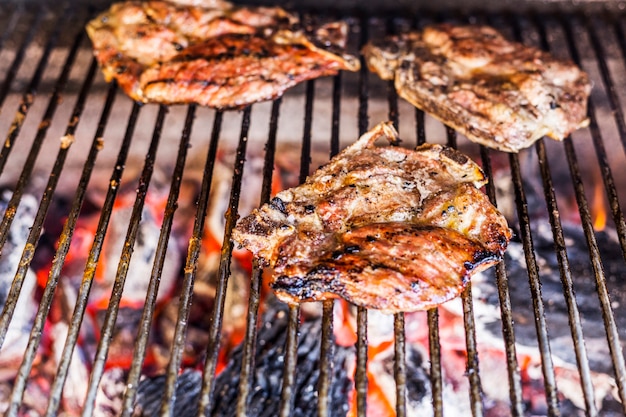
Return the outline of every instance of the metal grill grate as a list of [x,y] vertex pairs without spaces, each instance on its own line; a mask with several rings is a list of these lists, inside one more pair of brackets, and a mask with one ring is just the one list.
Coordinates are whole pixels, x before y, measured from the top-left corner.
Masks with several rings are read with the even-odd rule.
[[[121,401],[121,415],[132,416],[149,345],[161,276],[165,266],[182,187],[189,170],[189,149],[206,151],[186,255],[179,284],[178,312],[160,407],[161,415],[173,415],[198,264],[218,153],[228,145],[236,145],[219,262],[216,293],[210,323],[197,410],[209,410],[215,403],[215,380],[233,251],[230,239],[243,194],[256,193],[261,203],[270,199],[278,145],[291,137],[300,147],[299,178],[302,182],[311,170],[312,148],[322,143],[329,157],[381,119],[393,120],[408,147],[434,140],[469,151],[480,161],[490,180],[485,193],[497,205],[496,170],[510,176],[510,192],[502,196],[513,201],[512,220],[523,250],[527,282],[511,281],[509,267],[505,262],[492,269],[501,317],[501,337],[507,372],[509,411],[512,416],[526,416],[527,408],[516,342],[516,311],[511,299],[511,289],[526,286],[532,305],[536,349],[540,357],[546,415],[562,415],[562,400],[549,332],[553,298],[546,300],[541,287],[546,268],[537,257],[538,210],[549,222],[576,368],[586,416],[601,415],[585,338],[587,329],[576,292],[576,271],[571,270],[572,253],[562,218],[577,217],[587,251],[586,265],[592,272],[617,399],[626,405],[626,368],[619,330],[625,307],[612,298],[624,290],[622,281],[608,279],[607,262],[623,270],[626,259],[626,226],[622,207],[626,198],[626,178],[623,171],[626,148],[626,131],[623,108],[626,60],[625,22],[622,14],[523,13],[426,14],[410,19],[400,13],[383,17],[345,16],[352,25],[351,46],[355,51],[372,37],[441,20],[490,23],[516,39],[570,58],[590,72],[595,84],[589,108],[590,126],[561,143],[541,141],[518,155],[506,155],[475,145],[398,99],[392,86],[369,74],[364,64],[360,72],[305,83],[272,103],[257,104],[241,112],[216,112],[191,105],[171,107],[133,104],[100,76],[82,27],[95,10],[77,7],[55,10],[45,5],[3,6],[0,17],[4,31],[0,36],[1,111],[0,127],[7,138],[0,154],[0,184],[11,191],[0,225],[0,246],[5,246],[20,217],[25,193],[33,193],[40,201],[25,241],[16,250],[22,254],[11,275],[0,318],[0,345],[5,345],[27,274],[46,254],[40,238],[51,218],[50,206],[68,198],[50,262],[39,281],[38,310],[26,332],[30,333],[6,399],[7,416],[19,415],[37,353],[46,338],[46,325],[78,221],[90,192],[101,199],[99,218],[74,306],[67,313],[68,329],[51,384],[44,415],[58,415],[72,358],[79,339],[114,206],[127,181],[136,194],[115,278],[93,357],[82,415],[93,415],[125,286],[144,208],[156,169],[169,179],[168,193],[142,314]],[[247,415],[252,392],[260,314],[263,272],[254,264],[250,285],[236,409],[237,415]],[[472,286],[461,295],[470,415],[486,414]],[[322,331],[317,403],[318,416],[334,415],[329,399],[333,378],[333,302],[322,303]],[[445,416],[443,363],[447,361],[440,342],[440,310],[427,312],[430,390],[434,416]],[[289,307],[279,416],[293,415],[301,307]],[[407,345],[404,314],[394,315],[395,359],[393,366],[397,416],[410,416],[406,393],[413,389],[407,378]],[[356,309],[356,415],[367,415],[368,310]],[[609,216],[608,227],[616,237],[614,244],[623,259],[608,258],[599,245],[592,204],[606,198]],[[249,146],[264,146],[261,190],[245,189]],[[594,199],[594,189],[601,189],[601,199]],[[571,195],[562,197],[561,189],[571,189]],[[622,404],[616,413],[626,413]]]

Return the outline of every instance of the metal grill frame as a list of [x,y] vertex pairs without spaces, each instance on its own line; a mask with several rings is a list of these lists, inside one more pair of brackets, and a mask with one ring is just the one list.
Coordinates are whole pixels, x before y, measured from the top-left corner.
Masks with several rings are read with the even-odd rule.
[[[551,14],[533,12],[520,14],[471,13],[462,15],[428,14],[408,23],[415,28],[430,20],[448,20],[498,22],[504,18],[517,40],[526,41],[520,22],[524,22],[539,34],[539,47],[550,50],[546,27],[554,24],[564,33],[570,58],[582,65],[574,27],[583,28],[595,50],[602,85],[626,154],[626,125],[616,83],[607,64],[605,49],[597,33],[597,22],[607,23],[618,41],[622,59],[626,62],[624,16],[574,13]],[[0,155],[0,176],[34,100],[39,97],[40,82],[60,33],[77,14],[84,23],[95,10],[66,8],[58,12],[37,4],[33,8],[6,7],[0,18],[8,21],[0,38],[0,48],[4,47],[19,19],[31,19],[30,28],[24,35],[6,72],[0,90],[0,106],[4,105],[29,46],[37,36],[45,37],[44,50],[35,72],[23,92]],[[17,415],[62,268],[91,177],[115,100],[123,100],[114,84],[109,85],[97,129],[57,249],[27,347],[11,396],[7,417]],[[194,225],[185,263],[177,325],[160,415],[172,415],[185,335],[217,150],[222,129],[223,113],[215,112]],[[111,213],[116,198],[141,107],[137,103],[132,108],[104,204],[57,374],[53,383],[46,416],[54,416],[58,411],[72,353],[76,344]],[[557,256],[587,415],[598,414],[566,245],[545,144],[542,139],[534,145]],[[196,108],[193,104],[188,108],[150,283],[123,401],[122,416],[131,416],[143,363],[161,275],[184,170]],[[534,253],[533,236],[519,155],[511,154],[509,159],[521,239],[525,254],[549,416],[561,414],[541,289],[541,272]],[[243,112],[221,254],[218,287],[207,349],[199,413],[211,406],[226,288],[228,283],[233,245],[229,238],[237,220],[252,106]],[[167,108],[160,105],[150,148],[145,160],[136,199],[92,371],[83,416],[91,416],[97,390],[103,371],[146,195],[150,183]],[[577,153],[570,137],[562,145],[568,165],[596,283],[619,395],[626,414],[626,367],[606,280],[602,256],[597,243]],[[0,246],[4,245],[20,201],[31,179],[41,146],[62,97],[78,49],[88,47],[80,24],[52,92],[27,159],[0,225]],[[0,320],[0,347],[4,341],[27,269],[32,261],[46,216],[71,146],[61,144]],[[523,417],[522,383],[518,364],[506,266],[503,262],[495,268],[506,353],[511,414]],[[255,264],[251,281],[237,411],[238,415],[246,415],[254,364],[262,270]],[[626,225],[593,98],[589,104],[590,133],[620,245],[626,261]],[[470,284],[462,295],[468,361],[467,368],[472,416],[483,415],[482,391]],[[296,305],[289,308],[289,322],[280,410],[281,417],[292,413],[300,310]],[[324,302],[323,307],[323,329],[318,411],[320,416],[332,415],[328,400],[333,352],[333,302]],[[434,416],[444,416],[443,389],[437,308],[428,312],[431,386]],[[356,371],[357,415],[367,415],[367,310],[359,307],[357,316]],[[404,314],[394,315],[395,349],[396,415],[407,416]],[[308,81],[305,88],[304,126],[299,178],[303,182],[309,172],[316,81]],[[272,103],[260,201],[269,202],[281,99]],[[333,78],[331,103],[332,107],[331,156],[339,152],[342,94],[345,77],[341,74]],[[358,76],[358,109],[356,122],[360,134],[369,128],[370,75],[364,62]],[[427,141],[423,112],[416,109],[414,115],[400,117],[397,95],[391,83],[387,85],[388,117],[397,125],[409,117],[415,117],[417,145]],[[74,135],[98,71],[92,59],[66,130],[66,137]],[[347,16],[359,30],[359,47],[367,42],[374,17],[368,16]],[[488,178],[492,180],[492,150],[480,146],[481,162]],[[382,18],[388,32],[396,31],[393,14]],[[491,180],[485,190],[491,201],[497,205],[495,188]],[[447,127],[447,145],[457,147],[456,133]],[[48,21],[44,35],[40,25]],[[11,113],[4,108],[3,118]]]

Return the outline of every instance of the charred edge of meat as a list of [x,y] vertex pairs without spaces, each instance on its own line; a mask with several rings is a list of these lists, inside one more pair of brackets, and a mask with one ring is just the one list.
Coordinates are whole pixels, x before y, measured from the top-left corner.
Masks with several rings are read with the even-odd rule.
[[[479,251],[474,253],[472,262],[465,262],[464,265],[465,269],[469,272],[471,272],[483,266],[488,265],[492,265],[499,262],[503,259],[503,254],[487,251]],[[467,281],[469,281],[470,276],[466,275]]]
[[283,293],[300,300],[316,300],[323,296],[323,299],[336,298],[343,293],[344,287],[338,279],[339,271],[335,268],[331,266],[322,264],[315,267],[304,276],[291,276],[283,275],[276,278],[270,285],[273,290],[279,293]]

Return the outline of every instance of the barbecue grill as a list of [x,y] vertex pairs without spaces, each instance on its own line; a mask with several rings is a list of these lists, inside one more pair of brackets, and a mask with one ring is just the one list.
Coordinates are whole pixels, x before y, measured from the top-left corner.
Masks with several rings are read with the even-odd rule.
[[[0,155],[0,184],[4,192],[0,240],[2,262],[12,268],[1,275],[0,362],[7,370],[0,401],[7,416],[26,415],[29,386],[37,384],[32,369],[41,366],[42,351],[55,351],[44,356],[53,363],[39,401],[42,415],[68,414],[63,400],[86,326],[96,328],[96,342],[86,354],[85,394],[77,407],[84,416],[101,414],[97,406],[108,377],[114,332],[128,307],[124,289],[138,279],[132,266],[147,232],[143,228],[153,189],[163,190],[153,249],[144,277],[150,279],[141,291],[138,325],[131,328],[132,346],[111,411],[131,416],[149,381],[155,394],[145,408],[163,415],[183,415],[181,410],[216,410],[224,394],[215,387],[232,376],[231,415],[264,415],[250,400],[264,385],[258,381],[259,352],[268,342],[261,338],[273,307],[281,324],[278,391],[268,408],[280,415],[345,415],[347,408],[337,407],[337,395],[360,417],[373,410],[368,391],[375,377],[367,368],[371,329],[381,318],[374,312],[354,307],[356,340],[353,346],[337,346],[334,333],[338,306],[331,302],[302,307],[277,305],[263,289],[263,271],[254,263],[249,277],[242,340],[226,370],[219,369],[228,288],[233,286],[234,247],[229,238],[246,201],[269,201],[284,143],[296,148],[295,175],[299,181],[374,124],[391,119],[399,130],[405,147],[434,141],[461,149],[480,163],[490,179],[485,193],[507,215],[520,249],[519,267],[514,274],[511,257],[483,275],[492,286],[491,304],[498,312],[498,321],[490,324],[500,341],[506,377],[496,383],[506,387],[504,411],[496,412],[485,393],[491,374],[480,366],[488,361],[480,347],[477,300],[488,296],[469,285],[460,302],[465,356],[462,395],[467,401],[466,415],[528,415],[534,411],[529,403],[521,344],[538,358],[540,410],[544,415],[626,415],[626,367],[623,347],[626,235],[623,207],[626,202],[626,125],[623,106],[626,82],[626,15],[620,2],[485,4],[464,3],[463,11],[446,2],[428,10],[415,2],[331,2],[300,2],[296,11],[306,19],[343,18],[351,24],[349,50],[355,54],[368,39],[440,21],[489,23],[507,36],[573,60],[588,72],[595,83],[589,105],[590,125],[560,143],[544,139],[519,154],[506,154],[476,145],[398,98],[392,86],[366,70],[307,82],[288,91],[283,98],[237,111],[221,112],[195,106],[138,105],[102,79],[83,25],[109,4],[39,2],[5,3],[0,11],[0,131],[6,136]],[[202,358],[191,380],[185,357],[199,264],[208,244],[206,235],[218,168],[225,169],[229,187],[222,202],[212,304],[205,312],[207,336],[201,344]],[[442,307],[427,312],[426,389],[420,388],[432,416],[450,415],[455,405],[446,400],[446,349],[442,345]],[[410,368],[412,316],[399,314],[383,322],[393,327],[394,410],[397,416],[412,416],[411,399],[418,388]],[[153,351],[155,317],[163,308],[161,287],[170,273],[177,275],[172,303],[177,306],[161,374],[152,379],[144,375]],[[122,236],[111,266],[115,278],[102,305],[97,325],[88,323],[100,265],[111,252],[104,243],[116,226]],[[73,294],[65,283],[64,269],[71,260],[84,216],[96,219]],[[307,387],[298,382],[302,357],[298,352],[308,334],[319,334],[312,379]],[[354,375],[338,376],[339,360],[354,357]],[[611,404],[595,378],[601,372],[611,380]],[[571,378],[562,378],[561,354],[572,358]],[[571,382],[580,402],[572,408],[563,380]],[[591,358],[597,342],[605,355],[600,368]],[[544,293],[549,273],[556,277],[556,292]],[[183,240],[181,260],[172,258],[176,239]],[[555,328],[556,304],[561,306],[563,328]],[[121,219],[114,214],[125,197],[127,216]],[[194,390],[193,404],[180,404],[188,390]],[[305,389],[311,391],[312,404],[299,403]],[[512,302],[513,294],[524,294],[527,304]],[[262,165],[252,166],[255,151]],[[65,323],[63,333],[51,324]],[[217,165],[225,153],[228,163]]]

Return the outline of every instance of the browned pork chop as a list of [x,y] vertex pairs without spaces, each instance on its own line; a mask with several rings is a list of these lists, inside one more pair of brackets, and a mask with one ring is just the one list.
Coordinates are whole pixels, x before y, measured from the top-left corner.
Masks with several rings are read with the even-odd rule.
[[344,52],[348,26],[343,22],[334,22],[304,31],[296,17],[277,7],[237,7],[228,2],[207,0],[187,3],[160,0],[140,1],[132,0],[114,4],[106,11],[88,23],[86,29],[93,44],[95,54],[107,81],[116,80],[125,93],[137,101],[171,104],[182,103],[194,103],[222,109],[241,108],[255,102],[277,98],[287,89],[302,81],[334,74],[341,70],[358,70],[360,61]]
[[378,138],[397,143],[397,133],[389,123],[382,123],[364,135],[308,178],[304,184],[278,193],[271,201],[240,220],[233,232],[233,240],[251,251],[266,266],[273,268],[271,286],[281,300],[291,303],[342,297],[358,305],[388,312],[412,311],[430,308],[459,295],[473,273],[487,268],[500,260],[511,236],[505,219],[478,188],[487,182],[478,166],[464,155],[452,149],[438,145],[424,145],[412,150],[396,146],[375,146]]
[[442,24],[429,27],[420,32],[405,33],[369,43],[363,49],[368,67],[385,80],[393,80],[399,95],[414,105],[464,134],[471,140],[493,148],[509,152],[517,152],[545,136],[561,141],[573,131],[587,125],[587,101],[591,87],[588,76],[571,62],[560,60],[541,50],[509,41],[493,28],[486,26],[457,26]]

